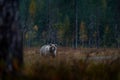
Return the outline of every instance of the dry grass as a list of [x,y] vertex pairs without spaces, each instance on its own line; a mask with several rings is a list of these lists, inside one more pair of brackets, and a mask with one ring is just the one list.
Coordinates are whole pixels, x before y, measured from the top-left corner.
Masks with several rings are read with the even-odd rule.
[[[58,48],[57,56],[55,58],[49,57],[44,57],[40,56],[39,52],[39,48],[25,48],[24,51],[24,67],[23,71],[25,76],[27,76],[32,79],[34,78],[38,80],[120,80],[120,68],[119,70],[120,62],[120,50],[118,49],[107,49],[85,48],[80,48],[74,49],[65,47],[63,48]],[[97,57],[104,57],[106,58],[102,58],[100,61],[95,58]],[[106,59],[107,56],[111,56],[111,58]]]

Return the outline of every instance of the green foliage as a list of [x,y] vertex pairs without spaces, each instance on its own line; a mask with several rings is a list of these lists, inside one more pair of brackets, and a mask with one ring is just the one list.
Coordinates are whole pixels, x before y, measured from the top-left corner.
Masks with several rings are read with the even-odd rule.
[[31,0],[31,2],[29,8],[29,12],[32,17],[34,17],[36,10],[36,5],[35,0]]
[[64,22],[64,29],[63,33],[64,31],[63,36],[64,41],[66,44],[67,46],[69,44],[70,36],[71,36],[70,33],[70,23],[69,18],[70,17],[66,16]]
[[84,46],[84,42],[88,40],[87,32],[85,24],[83,21],[81,21],[80,26],[80,31],[79,35],[80,33],[80,38],[82,45],[83,46]]
[[[80,22],[83,21],[84,21],[85,25],[85,27],[84,31],[86,31],[84,34],[87,34],[88,39],[87,37],[86,43],[85,41],[86,46],[91,46],[96,47],[95,45],[99,46],[100,47],[106,46],[107,47],[116,47],[115,44],[118,44],[119,46],[119,39],[116,38],[118,37],[114,37],[115,29],[114,31],[114,26],[115,24],[120,25],[119,20],[120,16],[119,15],[118,5],[117,0],[113,1],[107,0],[98,0],[100,1],[93,0],[58,0],[28,0],[21,0],[20,9],[21,19],[22,27],[25,27],[25,30],[28,32],[34,24],[38,25],[39,28],[37,33],[36,34],[37,39],[36,39],[38,43],[43,43],[39,41],[43,41],[42,38],[42,33],[46,32],[46,37],[44,37],[44,43],[49,43],[48,35],[49,31],[50,30],[58,37],[54,37],[50,36],[49,38],[54,38],[53,40],[57,42],[58,44],[61,43],[67,46],[70,46],[74,44],[75,36],[76,36],[75,27],[75,19],[76,13],[78,14],[77,19],[78,24],[82,23]],[[77,33],[78,39],[78,45],[81,46],[81,41],[83,41],[83,38],[81,38],[87,36],[83,34],[82,30],[79,29],[80,28],[79,25],[78,26],[78,35]],[[105,32],[106,28],[106,25],[109,25],[109,32],[107,33]],[[77,2],[77,7],[76,9],[75,1]],[[49,26],[51,26],[51,28],[49,29]],[[116,31],[119,32],[119,29]],[[80,37],[78,36],[83,35]],[[77,8],[77,13],[76,11]]]

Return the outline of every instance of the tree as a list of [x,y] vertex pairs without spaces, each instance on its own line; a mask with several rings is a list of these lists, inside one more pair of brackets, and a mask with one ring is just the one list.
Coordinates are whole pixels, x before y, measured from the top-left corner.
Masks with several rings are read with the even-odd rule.
[[109,26],[110,25],[107,25],[104,30],[104,47],[111,47],[113,45],[111,44],[113,40],[112,38],[113,38],[111,35],[111,30]]
[[69,17],[67,15],[65,18],[64,25],[63,30],[64,28],[63,32],[64,32],[63,36],[64,34],[63,38],[64,42],[63,40],[65,46],[69,46],[69,44],[71,39],[69,38],[71,38],[70,33],[70,24]]
[[78,0],[75,0],[75,5],[74,3],[75,7],[75,37],[76,35],[75,40],[75,48],[77,48],[78,44]]
[[[25,38],[26,32],[27,32],[29,28],[28,29],[28,25],[27,21],[29,16],[28,15],[29,1],[27,0],[21,0],[20,3],[19,9],[20,11],[20,20],[23,34],[23,44],[27,44],[24,42],[26,42]],[[21,5],[22,5],[22,6],[21,7]]]
[[[0,36],[1,36],[0,43],[0,47],[1,45],[0,50],[0,79],[5,80],[9,78],[11,80],[18,76],[19,75],[16,75],[21,73],[19,72],[23,64],[23,52],[22,45],[23,47],[22,42],[22,32],[19,21],[19,4],[18,0],[1,0],[0,3],[1,8],[0,9],[1,14],[0,16]],[[1,16],[1,15],[5,15],[3,16]]]
[[56,26],[57,34],[57,38],[58,44],[63,46],[64,40],[64,27],[65,27],[63,23],[59,23],[54,26]]
[[35,0],[31,0],[29,8],[29,12],[32,18],[33,17],[35,16],[36,9],[36,5]]
[[117,24],[116,24],[114,28],[114,37],[116,41],[116,47],[119,48],[120,46],[120,29]]
[[29,16],[27,22],[28,26],[27,24],[28,28],[26,32],[27,35],[28,33],[28,38],[29,38],[27,42],[29,43],[27,44],[30,48],[32,43],[32,38],[34,38],[30,35],[34,34],[33,28],[34,24],[34,20],[36,11],[36,5],[35,0],[31,0],[29,6]]
[[80,27],[80,34],[79,32],[80,36],[81,45],[84,47],[85,45],[85,41],[86,43],[88,39],[87,34],[87,32],[85,24],[82,20],[81,22]]
[[[22,25],[26,27],[23,28],[25,28],[24,32],[28,32],[26,31],[32,30],[32,28],[35,24],[39,26],[38,32],[36,33],[38,41],[38,42],[42,43],[41,40],[43,36],[41,35],[46,34],[46,35],[44,38],[45,43],[54,42],[59,42],[59,39],[57,39],[59,33],[64,33],[64,31],[60,31],[58,27],[60,27],[60,25],[64,26],[66,17],[67,15],[69,19],[69,31],[65,31],[68,33],[70,33],[66,35],[70,37],[65,37],[68,39],[66,40],[64,38],[60,40],[68,41],[67,44],[71,45],[72,44],[74,48],[78,46],[79,46],[79,42],[78,42],[80,30],[79,28],[80,28],[78,24],[82,24],[79,22],[83,21],[85,22],[86,32],[87,32],[88,42],[87,42],[89,47],[96,47],[103,46],[102,44],[104,41],[103,36],[104,38],[104,29],[107,23],[110,27],[110,34],[112,34],[108,37],[112,39],[114,43],[109,43],[112,45],[114,45],[117,41],[118,40],[113,38],[115,37],[113,36],[115,31],[113,31],[114,27],[114,24],[117,24],[119,30],[120,22],[119,7],[119,1],[117,0],[112,1],[110,0],[101,0],[99,1],[93,0],[54,0],[22,0],[21,3],[20,9],[21,11],[21,15],[23,15],[21,21],[22,21]],[[67,38],[72,37],[73,40],[71,41]],[[62,28],[68,29],[66,27],[66,26]],[[30,41],[31,45],[33,42]]]

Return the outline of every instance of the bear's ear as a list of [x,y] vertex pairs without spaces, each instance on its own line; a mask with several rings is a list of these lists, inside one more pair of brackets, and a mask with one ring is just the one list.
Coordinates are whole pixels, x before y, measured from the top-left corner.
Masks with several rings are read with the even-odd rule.
[[51,46],[52,46],[52,43],[48,44]]
[[53,44],[56,46],[57,48],[57,44]]

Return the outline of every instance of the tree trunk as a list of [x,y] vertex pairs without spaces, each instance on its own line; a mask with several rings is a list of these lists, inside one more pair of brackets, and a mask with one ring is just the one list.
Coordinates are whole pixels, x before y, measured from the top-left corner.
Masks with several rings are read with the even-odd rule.
[[0,20],[0,68],[2,67],[1,71],[0,72],[0,76],[2,76],[2,79],[0,78],[2,80],[7,80],[5,79],[9,77],[9,76],[13,76],[8,79],[12,80],[16,75],[20,72],[18,72],[22,66],[23,61],[23,57],[22,50],[23,52],[22,45],[22,34],[21,30],[22,31],[19,25],[18,18],[19,20],[19,13],[18,8],[19,10],[19,4],[18,0],[0,0],[0,14],[1,12],[0,18],[1,22]]
[[77,48],[78,44],[78,9],[77,0],[75,0],[75,48]]

